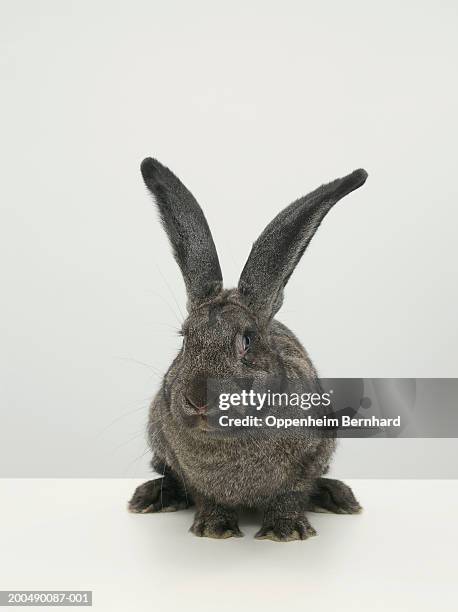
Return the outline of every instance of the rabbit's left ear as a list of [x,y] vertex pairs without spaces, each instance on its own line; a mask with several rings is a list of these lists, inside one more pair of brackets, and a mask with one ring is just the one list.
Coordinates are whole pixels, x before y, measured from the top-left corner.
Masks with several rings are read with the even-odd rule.
[[222,275],[217,253],[209,227],[203,212],[193,195],[178,178],[170,170],[155,159],[147,158],[141,163],[141,170],[144,181],[147,187],[153,195],[159,211],[162,223],[168,236],[176,260],[180,267],[185,282],[188,298],[188,308],[198,305],[218,294],[222,288]]
[[283,302],[283,290],[309,243],[328,211],[343,197],[364,184],[368,176],[365,170],[359,169],[344,177],[322,186],[304,197],[299,199],[279,213],[263,232],[254,244],[239,280],[238,290],[242,298],[250,309],[262,318],[269,319],[275,315]]

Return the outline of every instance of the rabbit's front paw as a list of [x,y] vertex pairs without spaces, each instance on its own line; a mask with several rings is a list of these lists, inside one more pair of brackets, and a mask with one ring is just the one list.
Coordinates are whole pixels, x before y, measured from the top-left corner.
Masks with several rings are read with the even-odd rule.
[[239,529],[236,516],[224,513],[207,512],[198,512],[195,517],[193,524],[190,529],[193,534],[199,537],[207,537],[219,539],[226,539],[232,537],[243,537],[243,533]]
[[146,482],[139,486],[135,491],[133,496],[129,502],[128,506],[129,512],[138,513],[171,512],[186,508],[190,505],[188,500],[178,487],[174,486],[174,482],[168,478],[164,477]]
[[315,530],[310,524],[305,516],[298,515],[293,517],[274,517],[263,524],[260,530],[256,533],[255,538],[260,539],[269,539],[278,542],[287,542],[297,540],[304,540],[317,534]]

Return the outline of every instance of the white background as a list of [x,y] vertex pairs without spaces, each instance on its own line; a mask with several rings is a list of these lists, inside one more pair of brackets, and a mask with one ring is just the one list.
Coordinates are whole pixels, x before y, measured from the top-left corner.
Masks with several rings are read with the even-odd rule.
[[[0,476],[140,476],[148,471],[144,434],[147,406],[180,343],[176,335],[185,307],[184,287],[137,167],[144,156],[153,155],[172,168],[192,190],[204,208],[213,231],[227,285],[234,285],[254,239],[281,207],[321,184],[363,165],[370,174],[367,184],[331,211],[290,282],[280,317],[302,340],[323,377],[449,377],[458,376],[456,308],[457,214],[456,148],[457,135],[457,5],[454,1],[434,2],[214,2],[2,1],[0,9],[1,47],[1,160],[0,203],[1,285]],[[457,477],[456,440],[345,441],[336,458],[335,473],[348,477]]]

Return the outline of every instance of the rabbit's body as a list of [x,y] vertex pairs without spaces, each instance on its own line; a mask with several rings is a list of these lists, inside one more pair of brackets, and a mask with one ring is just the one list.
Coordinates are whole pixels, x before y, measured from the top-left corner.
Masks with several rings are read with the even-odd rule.
[[[173,416],[166,389],[177,382],[182,365],[179,355],[165,377],[164,384],[151,405],[149,429],[151,445],[155,452],[156,459],[160,465],[164,463],[171,468],[178,477],[184,481],[190,495],[203,495],[210,490],[215,501],[228,506],[263,507],[275,496],[283,492],[296,491],[309,492],[314,480],[326,472],[335,446],[335,440],[328,435],[324,437],[304,431],[299,435],[290,435],[281,437],[263,436],[258,432],[254,436],[221,438],[210,436],[204,431],[182,427]],[[282,359],[282,371],[291,379],[306,375],[312,383],[316,376],[314,369],[305,351],[293,334],[277,320],[271,323],[270,333]]]
[[221,271],[211,234],[201,209],[184,185],[166,168],[154,160],[148,159],[141,164],[145,183],[154,195],[187,287],[189,316],[183,325],[183,347],[166,374],[161,388],[151,406],[149,421],[149,440],[154,454],[152,464],[162,478],[140,485],[129,504],[135,513],[175,510],[195,503],[197,509],[192,531],[197,535],[215,537],[239,536],[236,511],[242,507],[260,508],[264,514],[263,524],[256,537],[285,541],[306,538],[315,533],[304,513],[309,509],[349,513],[359,512],[360,507],[349,488],[341,482],[323,478],[335,447],[335,437],[327,431],[296,427],[272,435],[266,430],[230,431],[212,426],[213,403],[208,394],[208,382],[214,379],[230,386],[235,381],[249,379],[254,386],[270,378],[298,381],[309,389],[320,390],[316,372],[302,345],[291,331],[273,317],[283,302],[283,288],[322,219],[335,202],[365,182],[366,172],[359,171],[320,188],[289,206],[276,217],[255,243],[236,289],[223,290]]

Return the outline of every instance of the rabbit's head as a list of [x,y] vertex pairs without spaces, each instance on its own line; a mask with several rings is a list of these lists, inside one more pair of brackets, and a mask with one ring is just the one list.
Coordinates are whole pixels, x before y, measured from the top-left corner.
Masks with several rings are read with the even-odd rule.
[[221,269],[210,230],[201,208],[191,193],[171,171],[156,160],[148,158],[142,162],[141,171],[147,187],[153,195],[186,286],[188,316],[182,327],[183,346],[166,376],[164,388],[168,396],[170,409],[175,416],[191,426],[206,429],[204,418],[208,410],[207,386],[208,380],[229,380],[274,375],[282,368],[275,334],[271,334],[272,320],[282,303],[284,287],[323,218],[335,203],[349,193],[364,184],[368,174],[363,170],[356,170],[347,176],[320,187],[308,195],[297,200],[277,215],[255,242],[241,274],[237,289],[223,290]]

